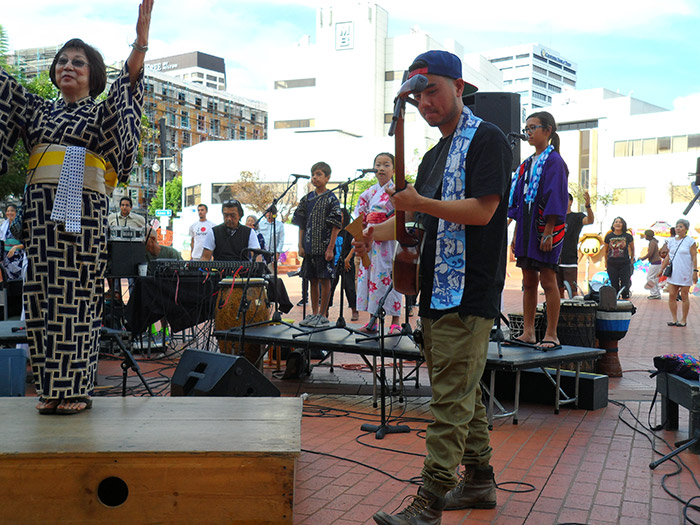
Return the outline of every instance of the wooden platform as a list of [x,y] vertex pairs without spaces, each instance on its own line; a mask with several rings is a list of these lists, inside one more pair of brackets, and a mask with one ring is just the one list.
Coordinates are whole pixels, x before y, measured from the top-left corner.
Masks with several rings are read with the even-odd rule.
[[233,523],[292,523],[295,462],[300,453],[302,400],[298,398],[171,398],[97,397],[92,410],[74,416],[40,415],[34,408],[37,398],[0,398],[0,487],[3,523]]

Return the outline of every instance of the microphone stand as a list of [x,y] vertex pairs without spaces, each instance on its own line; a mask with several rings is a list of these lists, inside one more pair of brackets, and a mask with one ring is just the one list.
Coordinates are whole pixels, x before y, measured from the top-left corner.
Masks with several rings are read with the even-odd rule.
[[[341,270],[340,291],[339,316],[335,324],[336,325],[314,328],[308,333],[319,333],[338,328],[343,329],[352,334],[366,335],[364,333],[354,328],[348,326],[343,314],[344,312],[344,285],[347,275],[344,267],[341,263],[340,272]],[[362,173],[354,179],[349,179],[345,182],[340,184],[331,190],[332,192],[337,191],[343,194],[343,208],[346,208],[348,191],[350,185],[364,177],[367,172],[359,169]],[[342,260],[342,246],[341,251],[339,262]],[[296,334],[292,337],[296,337],[304,334]]]
[[[503,320],[510,329],[509,323],[499,308],[499,315],[497,318],[495,330],[493,328],[489,339],[497,344],[499,358],[503,358],[502,349],[502,344],[505,340],[505,337],[501,328],[501,321]],[[522,140],[522,135],[516,132],[512,132],[507,135],[510,145],[511,151],[513,151],[519,140]],[[499,303],[502,302],[502,291],[499,297]],[[511,335],[511,341],[512,339],[512,333]]]
[[[365,424],[361,425],[361,430],[367,432],[375,432],[375,439],[383,439],[386,434],[401,433],[410,433],[410,427],[403,425],[398,425],[392,426],[387,424],[385,396],[386,395],[385,388],[386,376],[385,369],[384,352],[385,348],[384,341],[385,340],[384,329],[385,314],[384,305],[386,299],[393,288],[393,285],[389,285],[384,295],[378,303],[377,310],[374,315],[379,321],[379,336],[360,338],[356,339],[356,343],[373,340],[379,340],[380,368],[380,402],[381,408],[380,425]],[[376,376],[376,369],[374,373]]]
[[285,190],[279,196],[274,198],[271,204],[256,221],[256,226],[265,217],[268,212],[272,214],[273,219],[272,226],[273,233],[272,238],[274,246],[272,250],[273,254],[273,274],[275,290],[274,309],[272,319],[249,325],[252,327],[274,323],[275,324],[281,324],[301,331],[302,329],[295,325],[284,321],[279,310],[279,300],[277,291],[278,275],[277,229],[276,227],[277,207],[278,203],[298,181],[299,177],[295,176],[293,181],[290,182]]

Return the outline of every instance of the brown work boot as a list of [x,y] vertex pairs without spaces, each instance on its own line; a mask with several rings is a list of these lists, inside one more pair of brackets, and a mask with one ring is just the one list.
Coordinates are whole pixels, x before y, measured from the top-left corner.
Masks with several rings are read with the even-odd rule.
[[445,499],[432,493],[421,487],[416,496],[411,496],[412,500],[408,506],[396,514],[390,515],[382,511],[376,513],[373,517],[374,521],[380,525],[439,525],[441,522],[442,511],[445,504]]
[[465,468],[463,476],[455,488],[448,492],[445,497],[445,510],[455,510],[471,508],[480,509],[493,509],[496,505],[496,487],[492,466],[465,465]]

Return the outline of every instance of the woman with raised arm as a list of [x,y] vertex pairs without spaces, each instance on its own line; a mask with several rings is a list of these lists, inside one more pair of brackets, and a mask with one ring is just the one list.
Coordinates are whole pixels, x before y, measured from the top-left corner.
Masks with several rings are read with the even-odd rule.
[[54,102],[30,93],[5,71],[0,70],[0,174],[7,170],[9,158],[20,135],[30,155],[23,205],[22,241],[25,245],[28,262],[24,291],[24,299],[31,364],[39,403],[35,406],[41,414],[74,414],[91,408],[102,318],[104,276],[107,259],[107,233],[108,197],[118,182],[127,182],[135,160],[139,142],[143,99],[143,66],[148,39],[153,0],[144,0],[140,5],[133,48],[119,76],[112,84],[105,100],[98,103],[95,99],[105,90],[106,68],[102,57],[96,49],[79,39],[69,40],[57,53],[50,68],[50,77],[62,96]]

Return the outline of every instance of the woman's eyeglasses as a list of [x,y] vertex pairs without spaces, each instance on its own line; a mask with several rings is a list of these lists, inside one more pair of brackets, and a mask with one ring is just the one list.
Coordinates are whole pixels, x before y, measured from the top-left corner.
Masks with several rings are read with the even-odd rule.
[[73,67],[80,69],[84,67],[89,66],[89,63],[80,59],[69,59],[65,57],[62,57],[57,60],[57,65],[64,67],[70,62]]
[[544,128],[544,126],[542,125],[531,125],[533,126],[526,127],[522,129],[522,132],[526,134],[531,134],[535,132],[538,128]]

